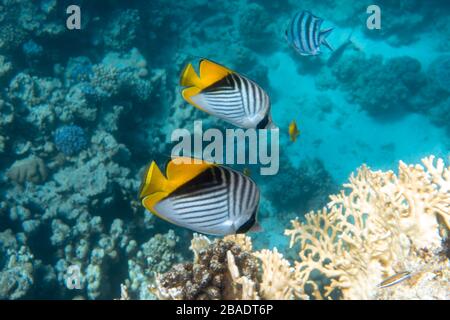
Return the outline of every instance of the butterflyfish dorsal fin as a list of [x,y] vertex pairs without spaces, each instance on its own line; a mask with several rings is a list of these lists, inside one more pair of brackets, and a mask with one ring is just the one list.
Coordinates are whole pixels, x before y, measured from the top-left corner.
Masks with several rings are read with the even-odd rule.
[[166,170],[166,174],[169,180],[171,185],[176,188],[191,180],[197,176],[202,172],[214,165],[214,164],[201,160],[191,158],[183,157],[179,157],[171,160],[168,164]]
[[202,85],[201,89],[208,87],[224,78],[229,75],[232,71],[225,67],[209,60],[203,59],[200,63],[200,73],[201,85]]

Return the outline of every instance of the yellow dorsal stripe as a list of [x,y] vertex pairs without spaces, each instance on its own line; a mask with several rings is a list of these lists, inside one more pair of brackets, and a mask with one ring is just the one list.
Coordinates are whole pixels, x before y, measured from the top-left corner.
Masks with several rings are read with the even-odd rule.
[[232,71],[223,66],[208,60],[204,59],[200,63],[200,76],[201,84],[204,86],[199,88],[203,89],[215,83],[229,75]]
[[[215,164],[213,164],[202,160],[185,157],[177,157],[169,162],[166,169],[166,175],[170,182],[179,181],[185,183],[192,179],[205,170],[209,168]],[[177,187],[181,185],[177,183]]]
[[196,160],[200,163],[195,163],[194,159],[185,157],[177,157],[169,162],[166,168],[166,176],[163,175],[154,161],[151,164],[145,178],[145,184],[140,195],[142,199],[142,205],[157,216],[161,217],[154,208],[157,203],[172,193],[174,190],[188,182],[200,174],[200,173],[214,165],[215,164],[200,160]]
[[194,87],[200,89],[199,91],[213,84],[222,79],[228,75],[233,72],[227,68],[223,66],[206,59],[200,61],[199,73],[200,71],[200,77],[196,72],[193,67],[191,63],[186,66],[181,75],[180,84],[186,87]]

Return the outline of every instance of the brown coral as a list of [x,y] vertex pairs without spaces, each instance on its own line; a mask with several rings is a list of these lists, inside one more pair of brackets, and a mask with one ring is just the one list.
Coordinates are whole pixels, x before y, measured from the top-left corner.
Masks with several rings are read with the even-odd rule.
[[[164,299],[186,299],[190,300],[219,299],[233,299],[237,294],[242,294],[242,290],[236,288],[227,267],[227,264],[231,254],[234,265],[239,271],[242,276],[255,281],[258,273],[258,265],[256,259],[250,253],[243,250],[234,242],[228,241],[218,240],[212,243],[203,240],[201,236],[195,236],[192,247],[200,250],[196,255],[197,259],[193,263],[177,264],[168,272],[156,277],[156,287],[152,289],[158,297]],[[198,247],[196,239],[207,245],[203,248]]]
[[8,178],[17,183],[22,184],[26,181],[29,181],[35,183],[39,183],[45,181],[47,177],[47,169],[42,159],[38,157],[34,156],[30,156],[30,157],[20,160],[15,161],[9,169],[6,174]]

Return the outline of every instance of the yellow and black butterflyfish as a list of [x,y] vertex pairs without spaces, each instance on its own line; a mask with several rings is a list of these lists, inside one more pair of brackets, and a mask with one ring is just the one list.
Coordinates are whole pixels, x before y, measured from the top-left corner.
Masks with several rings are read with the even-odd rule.
[[260,194],[259,189],[252,179],[233,169],[204,161],[195,162],[190,158],[179,157],[171,160],[168,164],[164,175],[154,161],[149,165],[144,174],[139,196],[144,207],[157,216],[171,223],[201,233],[221,236],[245,232],[258,229],[256,218],[259,205]]
[[270,100],[268,95],[261,87],[251,80],[221,65],[206,59],[202,59],[199,64],[199,76],[191,63],[187,64],[182,73],[180,82],[181,86],[185,87],[182,92],[183,98],[189,103],[201,110],[241,128],[255,128],[260,129],[269,128],[277,128],[272,122],[270,111]]

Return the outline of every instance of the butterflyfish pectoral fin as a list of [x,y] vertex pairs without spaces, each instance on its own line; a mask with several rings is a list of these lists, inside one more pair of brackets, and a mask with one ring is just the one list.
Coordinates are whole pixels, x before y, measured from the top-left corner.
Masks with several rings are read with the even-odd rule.
[[159,191],[162,191],[166,188],[167,180],[162,173],[158,167],[155,161],[152,162],[145,171],[142,179],[142,183],[140,189],[139,196],[141,199],[148,195],[152,194]]

